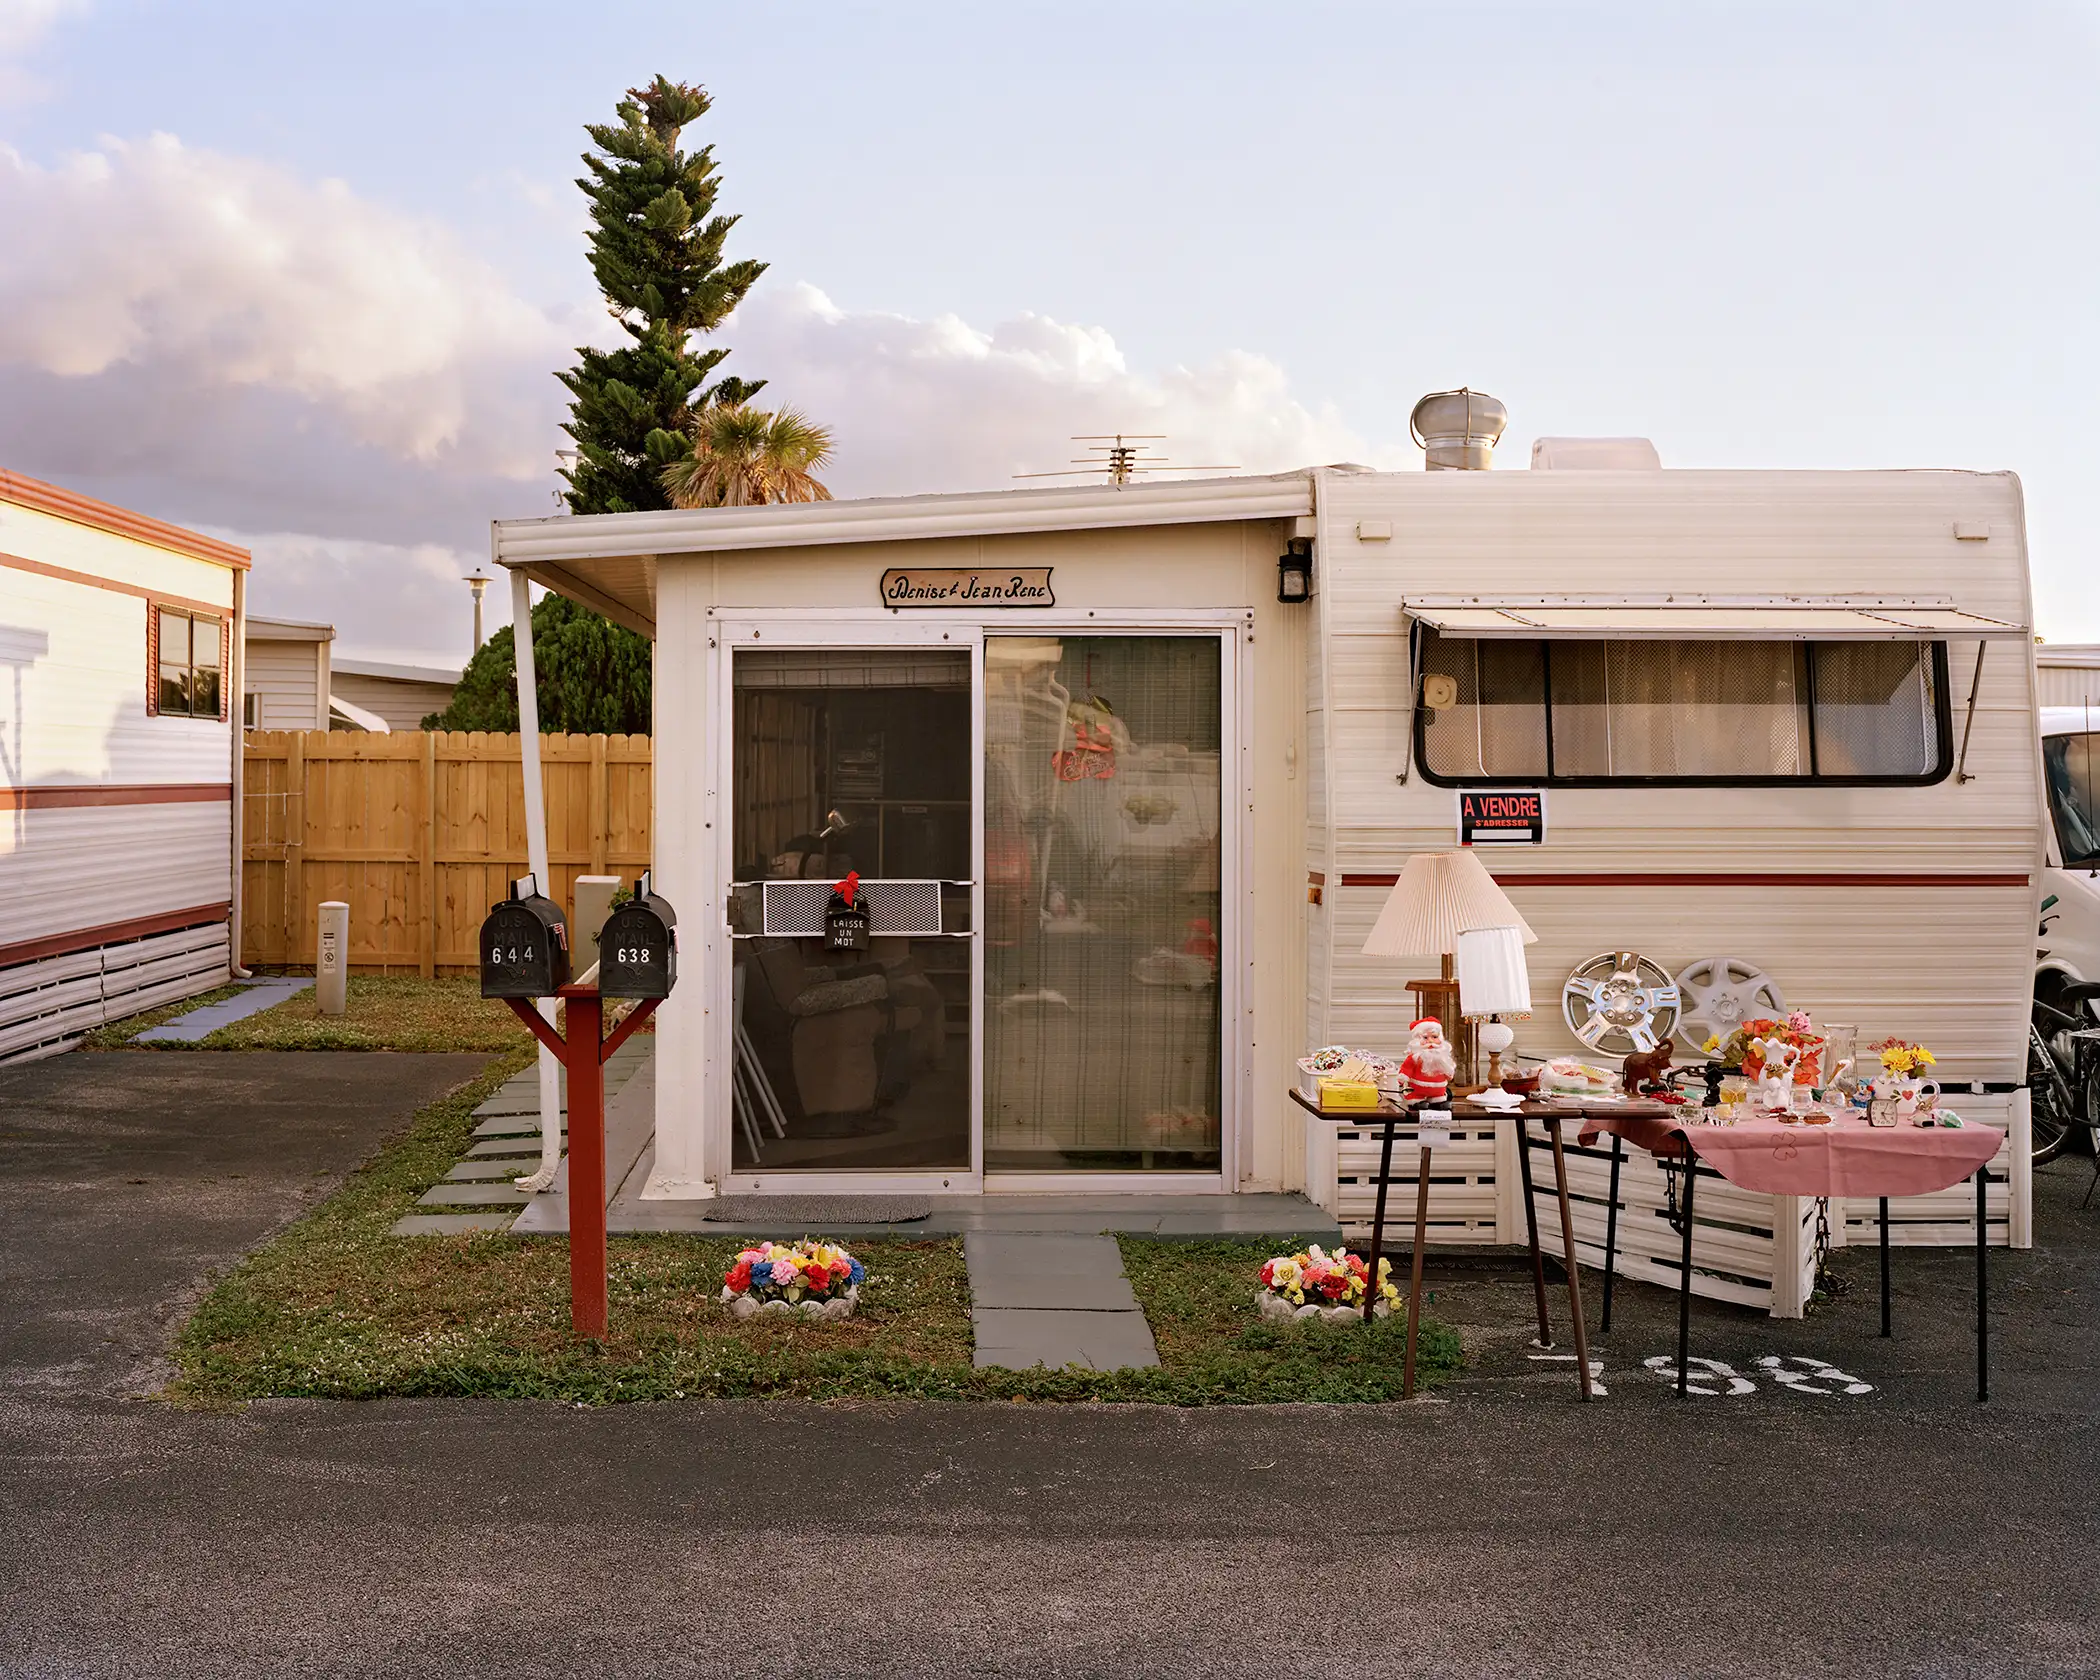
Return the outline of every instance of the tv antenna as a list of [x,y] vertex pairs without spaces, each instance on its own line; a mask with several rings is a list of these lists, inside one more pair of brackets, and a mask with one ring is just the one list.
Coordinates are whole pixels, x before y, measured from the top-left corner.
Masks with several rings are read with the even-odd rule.
[[1112,486],[1123,488],[1138,474],[1164,472],[1217,471],[1239,470],[1236,466],[1176,464],[1146,452],[1145,443],[1165,440],[1165,434],[1119,434],[1076,435],[1070,440],[1087,446],[1087,454],[1074,459],[1074,467],[1061,471],[1014,474],[1015,479],[1089,476],[1104,472]]

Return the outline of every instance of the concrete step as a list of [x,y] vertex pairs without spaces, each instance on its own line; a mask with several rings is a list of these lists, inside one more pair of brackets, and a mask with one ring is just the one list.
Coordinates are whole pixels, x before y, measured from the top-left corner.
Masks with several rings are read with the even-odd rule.
[[448,1170],[447,1182],[505,1182],[535,1169],[536,1157],[522,1160],[472,1160],[464,1161]]
[[438,1184],[418,1198],[419,1206],[444,1207],[523,1208],[531,1199],[530,1194],[508,1184],[470,1183],[447,1183]]
[[391,1229],[391,1234],[398,1236],[422,1236],[451,1235],[487,1231],[499,1232],[507,1230],[514,1216],[507,1212],[494,1213],[430,1214],[409,1215],[399,1219]]
[[540,1152],[540,1142],[537,1133],[514,1138],[498,1137],[474,1144],[467,1152],[468,1159],[498,1157],[526,1160],[536,1160]]

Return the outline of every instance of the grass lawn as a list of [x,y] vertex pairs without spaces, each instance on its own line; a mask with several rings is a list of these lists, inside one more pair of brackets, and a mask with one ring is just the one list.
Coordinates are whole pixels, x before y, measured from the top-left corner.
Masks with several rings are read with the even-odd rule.
[[138,1045],[136,1034],[206,1003],[237,995],[241,988],[230,987],[114,1023],[87,1036],[89,1049],[321,1050],[470,1051],[499,1052],[529,1043],[529,1035],[504,1003],[480,998],[477,977],[351,976],[347,984],[347,1012],[341,1017],[322,1016],[312,989],[212,1033],[196,1045]]
[[[685,1235],[614,1238],[610,1262],[612,1340],[580,1347],[568,1337],[566,1239],[493,1235],[395,1239],[388,1228],[463,1152],[475,1103],[527,1059],[521,1052],[430,1109],[329,1201],[246,1260],[207,1295],[178,1339],[173,1400],[209,1407],[258,1397],[501,1396],[588,1402],[739,1396],[855,1397],[897,1395],[976,1401],[1149,1401],[1183,1405],[1307,1400],[1375,1401],[1399,1396],[1402,1346],[1397,1320],[1365,1330],[1282,1330],[1259,1321],[1251,1306],[1254,1273],[1267,1251],[1244,1243],[1180,1243],[1123,1239],[1125,1263],[1161,1348],[1161,1369],[1110,1373],[974,1370],[967,1278],[959,1242],[905,1239],[855,1244],[869,1274],[855,1319],[823,1325],[768,1316],[739,1322],[715,1300],[738,1241]],[[1456,1336],[1425,1324],[1421,1348],[1424,1381],[1451,1373],[1459,1362]]]

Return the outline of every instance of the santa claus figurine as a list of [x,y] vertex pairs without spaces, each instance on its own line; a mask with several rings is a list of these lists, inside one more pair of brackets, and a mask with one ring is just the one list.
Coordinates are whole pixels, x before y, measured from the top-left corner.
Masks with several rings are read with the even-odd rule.
[[1455,1057],[1447,1042],[1440,1022],[1433,1018],[1423,1018],[1412,1023],[1408,1053],[1399,1066],[1408,1083],[1408,1095],[1411,1101],[1441,1101],[1448,1097],[1450,1084],[1457,1071]]

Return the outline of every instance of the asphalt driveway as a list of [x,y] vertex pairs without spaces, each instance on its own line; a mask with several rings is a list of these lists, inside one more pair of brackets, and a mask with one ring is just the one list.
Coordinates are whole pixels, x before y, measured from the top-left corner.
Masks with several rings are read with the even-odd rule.
[[326,1194],[416,1110],[480,1072],[486,1055],[163,1052],[71,1054],[0,1071],[0,1376],[0,1396],[134,1394],[160,1383],[167,1342],[213,1270],[230,1263]]
[[[1438,1270],[1439,1308],[1471,1327],[1475,1371],[1437,1398],[1408,1407],[1215,1409],[738,1403],[577,1409],[491,1402],[259,1403],[234,1416],[193,1415],[134,1398],[178,1307],[204,1276],[304,1205],[418,1103],[464,1075],[477,1058],[156,1056],[64,1058],[0,1081],[0,1675],[1024,1675],[1269,1676],[2063,1675],[2100,1673],[2100,1634],[2087,1610],[2100,1487],[2100,1214],[2076,1211],[2090,1163],[2062,1162],[2038,1174],[2039,1251],[1994,1258],[1996,1397],[1973,1404],[1967,1255],[1899,1254],[1897,1340],[1872,1336],[1872,1253],[1843,1256],[1852,1291],[1804,1326],[1702,1306],[1695,1345],[1752,1386],[1679,1402],[1644,1360],[1669,1348],[1671,1297],[1629,1288],[1603,1357],[1610,1396],[1583,1408],[1566,1371],[1524,1345],[1529,1283],[1507,1269]],[[1816,1359],[1841,1365],[1866,1393],[1811,1380]]]

